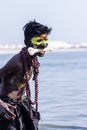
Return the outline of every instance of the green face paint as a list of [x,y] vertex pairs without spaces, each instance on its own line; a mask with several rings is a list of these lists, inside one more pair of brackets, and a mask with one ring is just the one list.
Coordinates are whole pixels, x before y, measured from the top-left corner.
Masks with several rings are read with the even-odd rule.
[[44,35],[33,37],[31,40],[31,41],[34,46],[34,48],[37,48],[42,45],[48,45],[48,40],[47,35],[46,35],[42,34]]

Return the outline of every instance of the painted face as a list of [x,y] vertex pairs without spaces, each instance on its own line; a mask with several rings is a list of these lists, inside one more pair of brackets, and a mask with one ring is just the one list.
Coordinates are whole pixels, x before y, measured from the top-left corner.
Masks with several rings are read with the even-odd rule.
[[46,34],[41,34],[43,35],[37,36],[32,38],[31,41],[34,46],[34,48],[43,49],[47,47],[48,45],[48,38]]

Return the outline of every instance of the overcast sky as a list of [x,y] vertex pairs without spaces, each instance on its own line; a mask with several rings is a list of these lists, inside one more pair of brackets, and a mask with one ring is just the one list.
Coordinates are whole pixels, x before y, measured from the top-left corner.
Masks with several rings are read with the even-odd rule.
[[87,0],[0,0],[0,42],[1,44],[12,43],[18,43],[16,44],[23,43],[23,41],[24,37],[22,27],[29,21],[36,19],[37,21],[50,27],[53,29],[51,34],[49,38],[51,40],[55,40],[69,42],[75,42],[73,43],[82,42],[87,42]]

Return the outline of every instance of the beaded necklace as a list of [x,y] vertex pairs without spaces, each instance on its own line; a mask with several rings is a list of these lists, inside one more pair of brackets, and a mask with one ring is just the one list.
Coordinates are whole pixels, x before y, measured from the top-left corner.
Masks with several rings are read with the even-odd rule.
[[[39,69],[40,63],[39,63],[36,55],[32,56],[30,56],[27,50],[27,47],[26,47],[22,48],[22,49],[20,53],[21,54],[21,58],[23,62],[24,71],[26,80],[26,92],[28,99],[29,104],[28,108],[29,106],[30,116],[32,120],[31,108],[31,105],[35,105],[36,117],[37,119],[38,105],[38,79]],[[30,85],[28,79],[28,67],[32,67],[33,71],[33,79],[35,82],[35,99],[36,100],[32,101],[31,96]]]

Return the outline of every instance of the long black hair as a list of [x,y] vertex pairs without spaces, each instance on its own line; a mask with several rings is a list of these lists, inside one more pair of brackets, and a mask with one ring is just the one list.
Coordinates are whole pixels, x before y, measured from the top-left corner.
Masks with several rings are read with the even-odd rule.
[[32,46],[31,43],[31,41],[32,37],[41,35],[42,34],[48,34],[46,35],[50,34],[50,33],[52,29],[47,27],[48,26],[43,25],[39,23],[34,20],[35,21],[31,21],[28,23],[23,27],[24,33],[24,39],[25,37],[24,41],[26,46],[28,47]]

